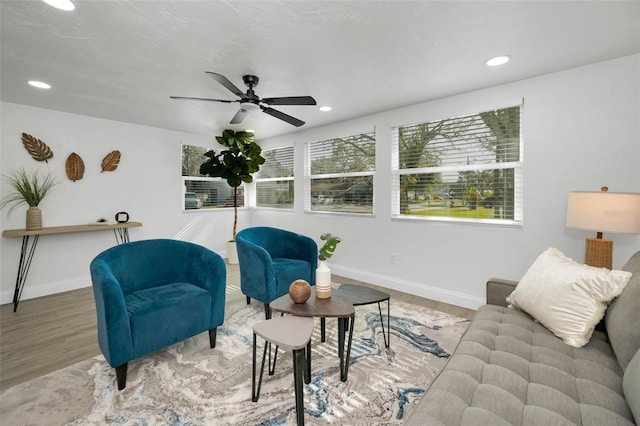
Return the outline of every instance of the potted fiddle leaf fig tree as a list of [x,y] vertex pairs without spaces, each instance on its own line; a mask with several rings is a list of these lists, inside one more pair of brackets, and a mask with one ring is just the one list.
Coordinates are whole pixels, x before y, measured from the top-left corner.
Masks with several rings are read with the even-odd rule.
[[223,131],[222,136],[216,136],[217,142],[227,149],[207,151],[204,155],[209,158],[200,166],[200,174],[207,176],[224,178],[229,186],[233,188],[234,221],[233,225],[232,238],[227,245],[228,259],[229,263],[238,263],[235,242],[237,227],[238,187],[243,183],[251,183],[253,179],[252,175],[258,171],[260,167],[265,161],[261,154],[261,147],[257,144],[253,133],[244,131],[236,131],[228,129]]
[[4,182],[9,186],[10,190],[0,201],[0,207],[10,206],[9,213],[20,206],[26,204],[28,207],[26,214],[26,230],[37,230],[42,229],[42,215],[39,206],[44,198],[59,182],[53,172],[28,171],[21,167],[12,171],[9,175],[3,176]]

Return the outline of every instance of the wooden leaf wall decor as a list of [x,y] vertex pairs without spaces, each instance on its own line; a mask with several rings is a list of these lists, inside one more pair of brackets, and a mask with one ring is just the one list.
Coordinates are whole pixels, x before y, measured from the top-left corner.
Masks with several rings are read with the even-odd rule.
[[38,161],[44,161],[48,163],[47,160],[53,157],[53,153],[51,149],[42,141],[26,133],[22,133],[22,141],[25,148],[34,159]]
[[120,161],[121,155],[120,151],[115,150],[110,153],[106,155],[102,161],[102,168],[101,172],[108,171],[115,171],[118,166]]
[[69,155],[66,161],[65,167],[68,178],[74,182],[78,180],[82,179],[85,170],[85,166],[83,161],[81,157],[74,152]]

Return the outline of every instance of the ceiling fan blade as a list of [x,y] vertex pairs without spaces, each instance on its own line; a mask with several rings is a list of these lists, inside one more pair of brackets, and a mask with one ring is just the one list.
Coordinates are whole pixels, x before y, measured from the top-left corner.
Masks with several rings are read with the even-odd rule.
[[207,98],[190,97],[174,96],[170,96],[171,99],[186,100],[194,100],[205,101],[216,102],[229,103],[240,102],[240,100],[232,100],[234,101],[228,100],[215,99]]
[[242,98],[245,94],[236,86],[231,82],[224,76],[213,72],[205,71],[205,73],[209,75],[222,85],[233,93]]
[[316,102],[314,98],[310,96],[296,96],[292,97],[279,97],[264,98],[260,101],[269,105],[316,105]]
[[240,108],[230,122],[230,124],[237,124],[242,123],[249,111],[244,109]]
[[266,113],[272,116],[287,122],[297,127],[299,127],[305,124],[305,122],[279,111],[272,108],[266,107],[261,106],[261,109]]

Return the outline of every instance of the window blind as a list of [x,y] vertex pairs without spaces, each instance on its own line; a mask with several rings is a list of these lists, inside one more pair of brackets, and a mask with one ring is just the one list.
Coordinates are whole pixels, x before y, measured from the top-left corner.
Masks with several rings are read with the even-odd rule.
[[262,154],[266,161],[255,175],[256,189],[256,205],[259,207],[268,207],[288,209],[292,209],[294,201],[294,147],[292,146],[265,151]]
[[307,143],[305,158],[305,210],[310,211],[316,211],[373,214],[374,179],[375,165],[375,130],[354,135]]
[[393,186],[392,214],[398,217],[416,217],[510,223],[519,223],[522,219],[522,146],[521,123],[522,105],[451,118],[393,128]]
[[[183,210],[210,209],[218,208],[233,207],[233,188],[228,185],[226,181],[220,178],[215,178],[204,176],[200,174],[200,165],[208,159],[204,154],[210,150],[210,148],[183,144],[181,149],[182,155],[182,190]],[[238,187],[238,207],[244,206],[244,186]],[[195,201],[196,197],[200,202]]]

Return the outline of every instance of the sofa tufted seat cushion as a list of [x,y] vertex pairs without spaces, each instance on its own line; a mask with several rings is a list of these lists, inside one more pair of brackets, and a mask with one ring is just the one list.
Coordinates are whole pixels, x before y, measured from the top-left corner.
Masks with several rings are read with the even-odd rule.
[[634,425],[634,419],[623,393],[623,374],[611,347],[603,337],[596,332],[587,345],[579,349],[568,346],[526,313],[494,305],[486,305],[481,308],[444,369],[431,386],[411,417],[411,421],[432,425],[539,425],[543,424],[622,425]]

